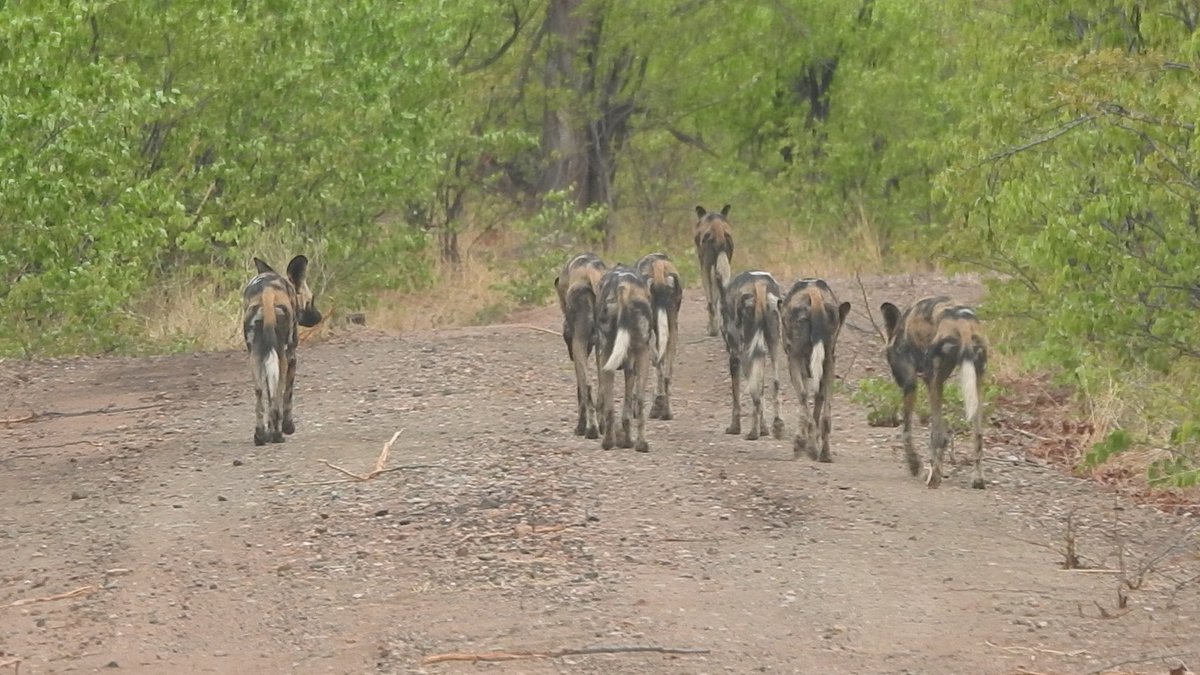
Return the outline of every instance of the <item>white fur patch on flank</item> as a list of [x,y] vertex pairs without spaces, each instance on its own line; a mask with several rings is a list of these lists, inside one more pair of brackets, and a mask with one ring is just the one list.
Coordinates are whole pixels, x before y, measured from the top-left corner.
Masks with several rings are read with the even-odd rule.
[[603,366],[603,370],[610,372],[614,372],[622,365],[625,360],[630,344],[631,337],[628,330],[620,327],[614,340],[613,349],[609,358]]
[[964,359],[960,364],[960,381],[967,420],[973,420],[978,410],[979,404],[977,378],[976,370],[974,361],[970,359]]
[[669,336],[669,326],[667,313],[665,309],[659,309],[657,313],[657,330],[656,361],[660,362],[666,357],[666,353]]
[[823,370],[826,351],[825,346],[823,341],[818,341],[813,347],[810,359],[810,369],[812,378],[811,393],[816,394],[819,390],[824,374]]
[[280,372],[278,352],[272,348],[264,358],[263,366],[265,375],[268,398],[270,401],[274,401],[279,388]]

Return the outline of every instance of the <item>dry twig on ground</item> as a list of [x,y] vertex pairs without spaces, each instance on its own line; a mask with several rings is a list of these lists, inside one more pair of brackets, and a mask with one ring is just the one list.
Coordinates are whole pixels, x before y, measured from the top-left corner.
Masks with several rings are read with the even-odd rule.
[[391,447],[403,431],[403,429],[395,432],[391,438],[383,447],[380,454],[377,459],[374,467],[369,473],[362,475],[353,472],[333,464],[326,460],[322,459],[318,461],[325,465],[358,481],[367,481],[383,473],[400,468],[396,467],[389,469],[384,468],[390,453]]
[[88,585],[66,592],[54,595],[41,597],[20,599],[12,602],[7,606],[12,607],[23,606],[23,605],[67,599],[89,594],[95,590],[94,586]]
[[600,646],[584,648],[568,648],[546,651],[524,651],[454,652],[431,655],[422,660],[425,665],[453,661],[484,662],[494,662],[546,658],[558,658],[577,655],[632,653],[650,653],[688,655],[708,654],[711,650],[703,649],[675,648],[655,646]]

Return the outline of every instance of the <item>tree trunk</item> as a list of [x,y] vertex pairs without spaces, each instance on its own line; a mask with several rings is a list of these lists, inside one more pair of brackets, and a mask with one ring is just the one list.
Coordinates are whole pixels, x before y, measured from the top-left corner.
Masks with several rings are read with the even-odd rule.
[[589,19],[580,9],[585,0],[548,0],[545,30],[548,37],[546,59],[543,81],[546,91],[543,115],[542,144],[542,160],[543,168],[539,189],[542,194],[559,190],[571,190],[577,199],[584,172],[583,139],[578,110],[582,83],[576,68],[576,62]]

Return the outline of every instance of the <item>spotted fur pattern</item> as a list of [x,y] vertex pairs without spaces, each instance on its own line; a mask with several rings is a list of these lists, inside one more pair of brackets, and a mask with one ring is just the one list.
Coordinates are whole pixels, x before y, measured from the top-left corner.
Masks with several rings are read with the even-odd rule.
[[[794,284],[782,302],[782,313],[784,349],[787,356],[790,378],[800,404],[800,417],[793,445],[795,458],[805,451],[813,460],[832,462],[830,447],[832,392],[837,338],[851,307],[848,301],[839,304],[830,286],[822,279],[801,279]],[[807,408],[810,394],[812,398],[812,409]]]
[[683,285],[679,273],[668,257],[662,253],[650,253],[637,262],[637,268],[649,286],[652,309],[652,358],[657,374],[654,399],[649,416],[653,419],[669,420],[673,418],[670,400],[671,383],[679,338],[678,320],[683,294]]
[[[584,253],[574,257],[567,262],[554,282],[564,320],[563,325],[563,338],[574,367],[577,389],[577,402],[578,416],[574,434],[592,439],[599,438],[599,428],[589,362],[596,345],[595,324],[596,300],[599,290],[600,281],[606,270],[606,264],[594,253]],[[595,366],[598,373],[600,363]]]
[[732,279],[731,264],[734,247],[732,227],[728,219],[731,206],[727,203],[719,213],[709,212],[702,206],[695,207],[698,220],[694,227],[694,243],[699,262],[708,313],[708,332],[710,336],[722,335],[724,330],[722,324],[724,314],[722,307],[725,286]]
[[772,393],[774,412],[771,434],[777,439],[782,438],[784,426],[780,413],[779,369],[781,344],[780,295],[779,285],[769,273],[761,271],[746,271],[734,277],[726,287],[722,304],[724,336],[729,362],[732,399],[731,422],[725,433],[741,434],[741,408],[740,401],[741,379],[746,378],[752,401],[751,427],[745,436],[748,440],[755,440],[767,434],[763,402],[766,362],[769,355],[772,368]]
[[972,488],[983,489],[985,485],[982,470],[982,414],[980,408],[981,385],[988,358],[988,343],[974,309],[954,302],[949,296],[931,296],[919,300],[904,310],[888,302],[881,304],[887,335],[887,357],[894,379],[903,392],[903,439],[907,464],[911,473],[917,475],[920,469],[920,462],[913,448],[911,428],[918,379],[925,382],[930,402],[930,464],[926,484],[931,488],[939,487],[942,478],[943,454],[948,442],[942,415],[943,385],[957,368],[960,374],[967,419],[971,425],[974,456]]
[[320,322],[322,317],[315,305],[313,295],[306,282],[308,259],[299,254],[290,261],[286,275],[281,275],[264,261],[254,258],[257,274],[243,288],[243,334],[247,350],[250,355],[256,395],[256,421],[254,440],[256,445],[283,442],[285,436],[294,433],[293,398],[299,326],[311,327]]
[[[645,438],[646,409],[644,395],[651,362],[652,308],[649,288],[640,273],[635,268],[619,265],[606,272],[601,281],[596,313],[596,323],[600,366],[599,379],[600,398],[599,411],[603,449],[610,449],[615,444],[621,447],[632,447],[639,452],[649,452],[649,446]],[[620,430],[616,428],[614,417],[614,386],[616,370],[624,370],[625,389]]]

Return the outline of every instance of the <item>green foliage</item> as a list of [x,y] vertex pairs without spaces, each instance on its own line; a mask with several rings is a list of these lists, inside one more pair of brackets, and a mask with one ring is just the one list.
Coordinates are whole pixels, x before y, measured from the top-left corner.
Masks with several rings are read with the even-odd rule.
[[433,192],[447,139],[461,136],[454,71],[438,53],[450,51],[452,36],[429,28],[445,18],[436,7],[401,11],[371,3],[299,3],[281,14],[260,6],[223,6],[188,1],[157,5],[75,1],[66,4],[36,1],[5,5],[0,23],[0,112],[5,140],[0,156],[0,252],[0,353],[125,349],[135,344],[128,304],[173,271],[197,265],[244,269],[255,252],[249,245],[263,232],[285,231],[294,240],[319,240],[328,244],[318,266],[328,266],[351,287],[414,286],[429,282],[424,233],[402,223],[382,224],[376,215]]
[[1082,465],[1087,468],[1094,468],[1100,466],[1112,457],[1128,450],[1133,444],[1133,437],[1126,429],[1115,429],[1104,440],[1094,444],[1091,450],[1083,456]]
[[1170,456],[1153,462],[1147,469],[1148,479],[1152,485],[1186,488],[1200,484],[1200,421],[1188,420],[1173,429],[1170,435]]
[[553,280],[564,263],[572,256],[595,247],[600,243],[600,223],[605,219],[605,209],[599,204],[580,210],[564,191],[547,194],[543,208],[531,217],[515,224],[514,229],[522,235],[522,255],[514,264],[505,261],[506,279],[495,286],[520,306],[542,304],[554,294]]

